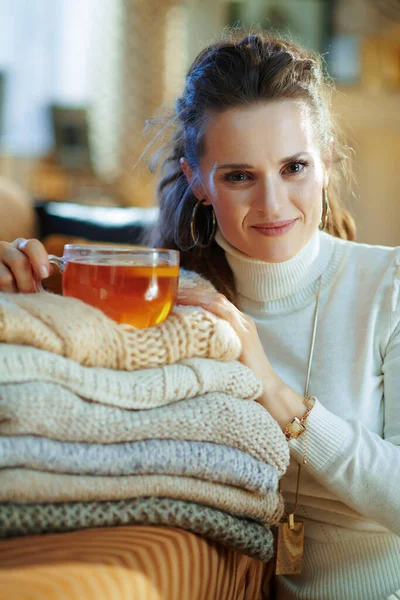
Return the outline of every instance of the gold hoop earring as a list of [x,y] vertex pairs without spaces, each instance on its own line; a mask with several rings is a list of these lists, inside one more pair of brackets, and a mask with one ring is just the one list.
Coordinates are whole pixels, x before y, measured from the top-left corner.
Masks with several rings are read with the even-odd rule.
[[210,229],[210,220],[208,216],[207,218],[208,224],[207,231],[210,231],[209,238],[206,242],[200,242],[200,236],[195,225],[196,217],[199,207],[204,205],[204,199],[198,201],[194,207],[192,213],[190,221],[190,232],[191,238],[193,245],[192,247],[196,246],[204,249],[210,247],[214,239],[216,233],[217,227],[217,222],[215,212],[211,205],[211,232]]
[[322,212],[321,221],[319,225],[319,228],[321,231],[325,231],[327,226],[328,221],[330,212],[330,208],[329,204],[328,193],[326,188],[324,188],[323,191],[323,199],[322,206],[323,204]]

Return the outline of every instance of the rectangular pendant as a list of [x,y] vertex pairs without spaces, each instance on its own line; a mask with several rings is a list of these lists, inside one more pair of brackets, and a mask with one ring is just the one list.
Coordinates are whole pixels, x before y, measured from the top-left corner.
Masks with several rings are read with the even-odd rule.
[[295,522],[291,518],[290,527],[288,522],[283,522],[278,524],[277,550],[276,565],[276,575],[285,575],[300,574],[302,569],[302,562],[304,547],[304,524],[301,522]]

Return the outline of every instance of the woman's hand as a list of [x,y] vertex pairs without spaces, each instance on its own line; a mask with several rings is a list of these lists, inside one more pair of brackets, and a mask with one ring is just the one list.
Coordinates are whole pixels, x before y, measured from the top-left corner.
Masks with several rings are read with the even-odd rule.
[[18,238],[13,243],[0,242],[0,292],[20,292],[29,293],[37,291],[34,274],[39,280],[47,278],[51,272],[47,253],[42,243],[35,239],[28,239]]
[[283,429],[294,416],[301,417],[305,411],[305,407],[303,403],[303,396],[290,388],[279,378],[273,369],[264,351],[254,322],[251,318],[240,311],[222,294],[197,288],[190,288],[178,293],[177,302],[180,304],[200,306],[219,317],[228,321],[240,338],[242,345],[242,353],[239,360],[253,371],[263,384],[263,395],[256,400],[268,410],[273,417]]

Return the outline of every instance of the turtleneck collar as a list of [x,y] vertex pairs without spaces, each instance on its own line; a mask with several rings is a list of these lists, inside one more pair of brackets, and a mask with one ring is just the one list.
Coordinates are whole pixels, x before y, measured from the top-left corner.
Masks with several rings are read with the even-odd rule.
[[[234,275],[236,288],[241,305],[245,301],[249,301],[261,307],[278,310],[311,298],[315,294],[316,284],[319,276],[326,273],[331,262],[334,246],[333,237],[318,230],[300,252],[287,261],[280,263],[270,263],[251,258],[233,247],[223,236],[219,230],[215,239],[219,246],[223,248],[228,262]],[[332,264],[332,268],[337,266]]]

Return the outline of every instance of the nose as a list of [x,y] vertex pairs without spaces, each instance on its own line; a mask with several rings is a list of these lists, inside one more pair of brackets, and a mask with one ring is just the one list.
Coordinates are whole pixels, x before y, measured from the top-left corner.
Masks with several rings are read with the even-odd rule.
[[284,191],[278,181],[272,177],[265,177],[264,179],[258,188],[254,200],[253,206],[256,210],[272,217],[276,214],[280,214],[284,199]]

